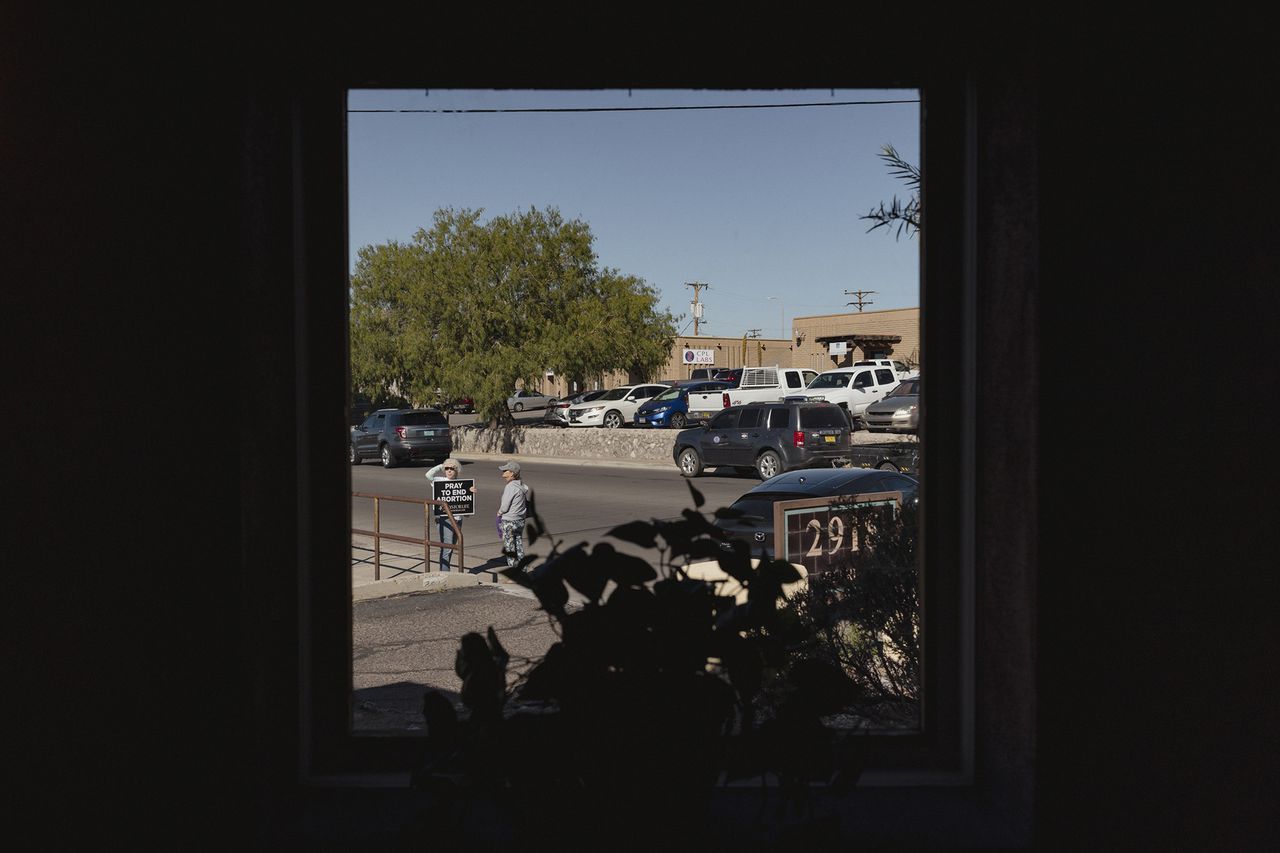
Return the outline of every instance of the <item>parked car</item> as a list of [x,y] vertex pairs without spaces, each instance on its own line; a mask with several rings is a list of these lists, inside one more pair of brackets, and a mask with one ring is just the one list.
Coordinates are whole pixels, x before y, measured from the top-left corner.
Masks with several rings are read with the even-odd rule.
[[846,410],[851,421],[856,429],[865,425],[864,413],[870,404],[878,402],[900,382],[891,368],[880,366],[856,366],[831,369],[818,374],[799,395],[811,400],[823,400],[837,404]]
[[405,461],[431,460],[435,462],[442,461],[450,455],[453,448],[450,428],[445,415],[438,408],[419,409],[379,409],[369,415],[361,425],[352,430],[349,451],[349,464],[358,465],[365,459],[380,459],[384,468],[391,468]]
[[901,382],[881,400],[869,405],[862,416],[870,432],[916,433],[918,429],[920,379],[908,379]]
[[918,369],[909,367],[905,362],[884,358],[864,360],[854,362],[852,366],[856,367],[865,366],[890,368],[894,373],[896,378],[900,380],[919,378],[921,373]]
[[709,393],[724,390],[731,387],[730,383],[721,381],[698,381],[685,383],[662,392],[637,408],[634,420],[636,426],[660,428],[668,427],[683,429],[690,423],[690,417],[688,411],[690,393]]
[[522,389],[517,391],[511,396],[507,398],[508,409],[513,412],[519,412],[536,409],[545,409],[549,404],[554,402],[556,398],[533,391]]
[[544,415],[544,421],[556,425],[569,426],[569,418],[568,411],[571,406],[591,401],[605,394],[607,389],[598,389],[579,393],[570,397],[558,400],[547,406]]
[[450,413],[470,414],[475,412],[473,397],[462,397],[451,401],[447,405],[446,411]]
[[914,505],[918,500],[918,480],[904,474],[874,469],[854,468],[787,472],[760,484],[736,500],[730,508],[743,514],[739,517],[718,518],[712,523],[731,538],[747,542],[754,557],[762,550],[770,557],[774,557],[774,504],[781,501],[820,497],[832,497],[879,492],[901,492],[904,504]]
[[619,428],[631,422],[638,407],[658,394],[670,389],[665,384],[644,384],[623,386],[609,390],[604,394],[594,400],[569,407],[569,425],[575,427],[602,426],[608,428]]
[[842,409],[831,402],[778,401],[727,407],[701,425],[680,432],[673,443],[673,457],[683,476],[696,478],[704,469],[726,466],[755,471],[763,480],[792,469],[835,465],[847,462],[851,446],[851,427]]
[[721,368],[715,370],[711,377],[715,380],[731,382],[733,387],[737,386],[741,379],[743,368]]

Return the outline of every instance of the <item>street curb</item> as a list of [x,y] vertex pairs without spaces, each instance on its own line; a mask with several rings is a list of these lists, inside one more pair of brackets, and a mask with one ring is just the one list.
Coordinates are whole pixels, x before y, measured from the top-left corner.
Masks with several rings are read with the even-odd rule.
[[443,592],[451,589],[497,585],[492,581],[487,579],[488,571],[476,574],[456,572],[433,572],[370,582],[354,586],[352,592],[354,601],[389,597],[394,595]]

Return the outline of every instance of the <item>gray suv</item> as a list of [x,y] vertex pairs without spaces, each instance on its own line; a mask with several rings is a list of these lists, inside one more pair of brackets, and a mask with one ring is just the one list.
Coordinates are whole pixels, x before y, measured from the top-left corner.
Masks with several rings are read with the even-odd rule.
[[699,426],[681,431],[674,441],[673,458],[685,477],[696,477],[706,468],[726,466],[755,472],[764,480],[788,470],[848,464],[851,447],[851,428],[844,411],[836,404],[824,402],[779,401],[727,407]]
[[358,426],[352,429],[349,451],[349,464],[358,465],[365,459],[379,459],[385,468],[391,468],[404,461],[430,460],[438,462],[448,457],[452,451],[451,431],[446,416],[437,408],[421,409],[381,409],[372,413]]

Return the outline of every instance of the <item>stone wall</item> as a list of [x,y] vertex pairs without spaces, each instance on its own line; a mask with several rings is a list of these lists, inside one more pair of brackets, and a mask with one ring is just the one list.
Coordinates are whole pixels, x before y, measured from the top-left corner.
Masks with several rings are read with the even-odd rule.
[[624,460],[673,464],[672,451],[677,430],[638,429],[566,428],[535,426],[518,426],[495,429],[467,425],[454,427],[452,432],[455,452],[460,454],[473,453],[511,454],[563,458]]
[[[675,464],[672,455],[675,438],[681,431],[672,429],[641,429],[563,428],[540,426],[522,426],[494,429],[473,425],[454,426],[452,432],[455,453],[484,453],[523,455],[555,458],[619,460]],[[854,433],[854,444],[916,440],[914,436],[891,434],[873,434],[864,430]]]

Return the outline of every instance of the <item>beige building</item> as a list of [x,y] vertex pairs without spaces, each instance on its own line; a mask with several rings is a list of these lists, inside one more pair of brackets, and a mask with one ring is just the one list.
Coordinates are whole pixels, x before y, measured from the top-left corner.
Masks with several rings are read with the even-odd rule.
[[[920,364],[920,313],[918,307],[798,317],[793,320],[793,335],[792,366],[821,371],[852,364],[856,360],[880,357],[890,357],[917,368]],[[832,344],[839,350],[843,344],[844,354],[832,355]]]
[[[720,368],[764,365],[809,368],[820,372],[867,358],[891,357],[914,367],[920,365],[920,326],[919,307],[798,317],[793,318],[793,339],[692,336],[687,335],[675,337],[668,363],[653,376],[629,376],[623,371],[602,376],[598,387],[609,387],[646,381],[687,379],[697,367]],[[571,389],[563,377],[546,374],[538,389],[549,395],[563,397],[582,389]],[[832,344],[846,351],[841,355],[831,355]]]

